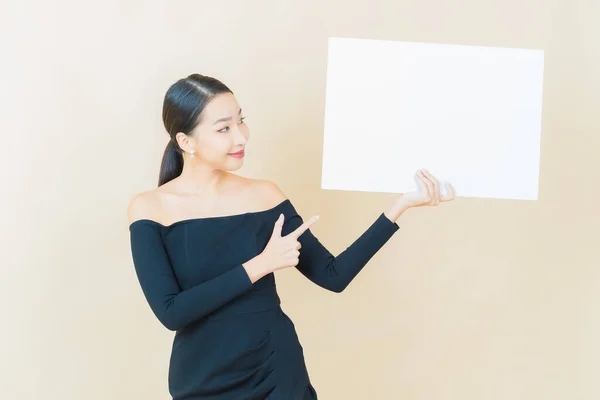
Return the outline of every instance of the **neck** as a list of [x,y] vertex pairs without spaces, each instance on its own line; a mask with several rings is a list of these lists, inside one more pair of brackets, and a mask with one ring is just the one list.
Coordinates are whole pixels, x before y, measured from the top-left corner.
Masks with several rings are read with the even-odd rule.
[[195,162],[185,159],[183,169],[179,178],[179,182],[188,194],[218,194],[220,185],[226,177],[227,173],[219,169],[215,169],[208,164],[198,161]]

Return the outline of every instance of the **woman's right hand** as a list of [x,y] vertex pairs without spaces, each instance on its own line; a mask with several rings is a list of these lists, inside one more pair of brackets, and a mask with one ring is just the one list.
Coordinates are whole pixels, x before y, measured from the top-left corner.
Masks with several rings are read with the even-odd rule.
[[273,231],[270,239],[262,253],[247,262],[243,265],[247,272],[252,283],[266,275],[280,269],[298,265],[301,246],[298,238],[318,220],[320,216],[314,216],[288,235],[282,237],[282,230],[284,222],[284,216],[282,213],[275,223]]
[[314,224],[320,217],[314,216],[299,227],[294,231],[285,236],[282,236],[282,230],[284,222],[284,215],[281,214],[275,223],[271,237],[264,250],[260,255],[262,262],[267,266],[267,270],[270,272],[289,267],[293,267],[298,265],[301,246],[301,244],[298,240],[300,236]]

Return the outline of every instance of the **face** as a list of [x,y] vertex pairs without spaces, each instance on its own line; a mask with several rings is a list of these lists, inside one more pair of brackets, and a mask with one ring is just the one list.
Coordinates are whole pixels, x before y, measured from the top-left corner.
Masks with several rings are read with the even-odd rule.
[[249,130],[245,122],[241,109],[234,96],[230,93],[216,95],[205,107],[200,118],[201,122],[188,136],[182,134],[183,148],[195,151],[195,160],[208,163],[214,168],[229,171],[239,169],[243,164],[245,146],[249,138]]

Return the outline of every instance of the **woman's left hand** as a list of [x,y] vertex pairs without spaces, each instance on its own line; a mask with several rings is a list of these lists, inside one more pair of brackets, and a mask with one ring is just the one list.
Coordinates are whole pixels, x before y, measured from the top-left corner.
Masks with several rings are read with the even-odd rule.
[[391,210],[386,214],[389,219],[394,221],[405,211],[409,208],[427,206],[436,206],[443,202],[453,201],[455,197],[455,191],[451,184],[445,183],[446,191],[445,195],[441,195],[441,189],[439,181],[430,173],[423,168],[416,173],[416,177],[418,185],[418,189],[416,191],[400,194]]

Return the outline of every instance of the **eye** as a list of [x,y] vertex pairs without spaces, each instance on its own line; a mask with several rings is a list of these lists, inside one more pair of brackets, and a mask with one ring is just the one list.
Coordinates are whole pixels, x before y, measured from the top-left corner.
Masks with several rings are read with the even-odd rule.
[[[225,127],[219,130],[217,131],[220,133],[224,133],[229,130],[229,127]],[[239,122],[241,124],[245,123],[245,119],[248,117],[242,117]]]

